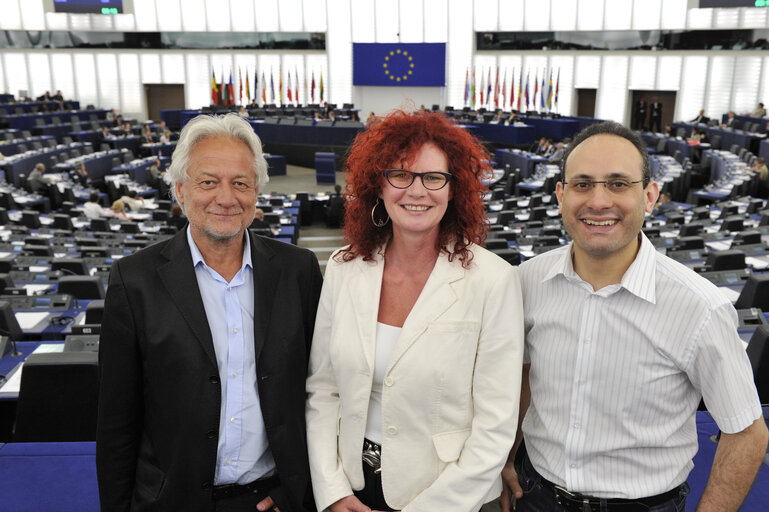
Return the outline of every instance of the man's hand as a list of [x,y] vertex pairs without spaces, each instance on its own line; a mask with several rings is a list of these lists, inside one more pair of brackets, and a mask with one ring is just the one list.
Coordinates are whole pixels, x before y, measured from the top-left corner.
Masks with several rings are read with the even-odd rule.
[[278,507],[270,496],[268,496],[257,504],[257,510],[261,512],[273,510],[276,512],[280,512]]
[[503,487],[500,499],[501,512],[509,512],[515,509],[515,500],[519,499],[523,497],[523,491],[518,480],[518,476],[513,464],[513,460],[508,460],[502,470],[502,477]]

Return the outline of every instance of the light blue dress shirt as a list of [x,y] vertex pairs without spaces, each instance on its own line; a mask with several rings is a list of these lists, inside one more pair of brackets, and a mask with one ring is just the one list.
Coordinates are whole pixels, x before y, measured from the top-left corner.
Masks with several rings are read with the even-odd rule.
[[244,484],[275,474],[275,463],[269,447],[257,387],[254,338],[254,286],[250,244],[247,233],[243,252],[241,268],[229,283],[206,263],[192,236],[188,226],[187,234],[196,276],[214,344],[222,392],[215,485],[235,483]]

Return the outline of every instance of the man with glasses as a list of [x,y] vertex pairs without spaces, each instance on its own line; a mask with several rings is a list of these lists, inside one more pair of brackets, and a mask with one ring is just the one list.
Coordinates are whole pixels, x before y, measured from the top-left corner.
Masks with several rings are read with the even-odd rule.
[[[555,189],[563,221],[572,243],[527,261],[521,266],[526,336],[521,402],[522,429],[503,472],[502,511],[509,511],[513,501],[518,511],[683,511],[689,489],[686,483],[698,445],[695,416],[701,396],[723,433],[698,511],[737,510],[748,491],[766,451],[767,434],[748,359],[738,334],[735,309],[716,287],[687,268],[656,251],[641,230],[659,195],[658,184],[650,180],[649,159],[643,142],[628,129],[614,122],[593,125],[577,135],[565,155],[562,180]],[[514,466],[514,459],[522,436],[525,443]]]

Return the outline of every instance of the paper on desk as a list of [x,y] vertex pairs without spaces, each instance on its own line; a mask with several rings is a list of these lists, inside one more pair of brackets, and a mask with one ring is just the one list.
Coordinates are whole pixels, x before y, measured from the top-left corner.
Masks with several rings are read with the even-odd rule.
[[729,299],[731,303],[735,303],[737,300],[740,294],[740,292],[728,287],[718,287],[719,290]]
[[745,260],[746,264],[757,270],[763,270],[769,267],[769,258],[765,256],[763,257],[746,257]]
[[26,284],[22,287],[27,291],[27,295],[36,295],[47,291],[51,289],[53,285],[47,284]]
[[9,372],[6,382],[0,387],[0,394],[8,393],[11,394],[18,394],[20,389],[21,377],[23,362],[21,362]]
[[46,265],[31,265],[29,268],[29,272],[43,272],[48,271],[50,267]]
[[42,343],[32,352],[33,354],[52,353],[58,353],[63,352],[64,348],[64,344],[60,343]]
[[705,244],[713,250],[717,251],[728,250],[730,247],[730,242],[718,241],[710,241]]
[[31,330],[41,322],[47,319],[51,314],[47,312],[16,312],[15,315],[18,322],[22,330]]

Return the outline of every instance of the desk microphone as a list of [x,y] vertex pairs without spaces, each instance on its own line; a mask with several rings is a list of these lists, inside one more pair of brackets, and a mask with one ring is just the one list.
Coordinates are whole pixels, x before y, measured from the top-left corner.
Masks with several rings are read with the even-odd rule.
[[22,355],[18,350],[17,346],[16,341],[11,339],[4,330],[0,330],[1,335],[0,336],[0,358],[4,356],[9,353],[11,357],[18,357]]

